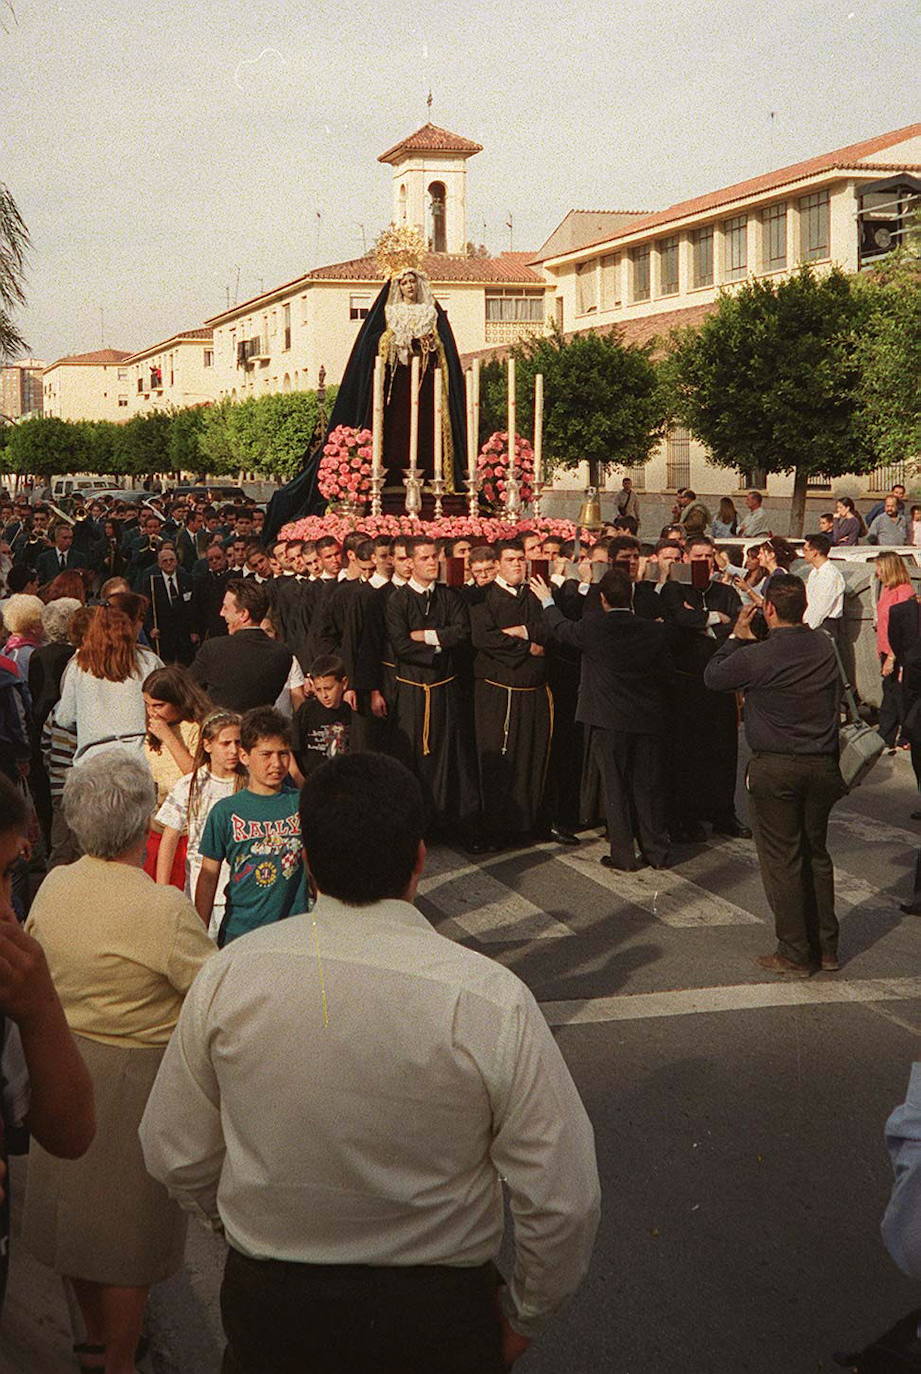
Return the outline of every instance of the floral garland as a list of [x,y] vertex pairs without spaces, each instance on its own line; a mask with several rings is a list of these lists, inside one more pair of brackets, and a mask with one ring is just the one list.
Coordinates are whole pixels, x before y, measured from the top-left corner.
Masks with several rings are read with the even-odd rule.
[[[538,521],[532,518],[513,522],[500,518],[457,516],[447,516],[438,521],[414,520],[405,515],[382,515],[378,517],[368,515],[360,518],[356,525],[372,538],[381,535],[424,535],[439,539],[467,538],[473,541],[486,544],[536,531],[544,537],[554,536],[566,541],[574,540],[577,532],[573,522],[565,519],[542,518]],[[330,534],[340,541],[355,528],[356,521],[340,514],[330,513],[322,516],[307,516],[283,526],[277,537],[282,540],[314,540]],[[597,533],[583,530],[578,534],[584,547],[590,546],[597,537]]]
[[372,434],[370,430],[339,425],[329,436],[323,450],[318,472],[318,487],[323,496],[330,500],[360,503],[371,494],[371,480]]
[[[506,497],[509,456],[508,433],[500,431],[492,434],[484,444],[477,458],[477,478],[483,498],[494,508],[504,507]],[[515,470],[519,485],[521,503],[528,503],[532,499],[534,474],[534,451],[529,441],[520,435],[515,435]]]

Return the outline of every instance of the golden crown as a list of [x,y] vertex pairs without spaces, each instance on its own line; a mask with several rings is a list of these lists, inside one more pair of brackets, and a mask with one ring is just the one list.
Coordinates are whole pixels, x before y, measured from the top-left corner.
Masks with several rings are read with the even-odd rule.
[[374,244],[372,252],[376,264],[385,277],[390,278],[398,276],[408,268],[419,269],[426,253],[425,241],[416,226],[391,224],[380,233]]

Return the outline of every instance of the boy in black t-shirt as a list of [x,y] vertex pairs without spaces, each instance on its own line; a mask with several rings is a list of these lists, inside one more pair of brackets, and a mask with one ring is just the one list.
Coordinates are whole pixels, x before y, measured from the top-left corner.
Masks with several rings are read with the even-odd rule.
[[312,664],[310,676],[313,692],[298,709],[293,721],[293,745],[296,762],[304,779],[325,759],[348,752],[351,715],[351,708],[344,700],[348,679],[343,661],[336,655],[321,655]]

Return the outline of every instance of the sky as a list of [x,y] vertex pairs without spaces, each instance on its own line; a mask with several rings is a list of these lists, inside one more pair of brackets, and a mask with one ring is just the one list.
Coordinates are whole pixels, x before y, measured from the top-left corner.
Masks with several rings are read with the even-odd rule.
[[235,298],[241,301],[323,264],[357,257],[391,218],[391,171],[376,156],[425,123],[432,90],[431,121],[484,145],[468,163],[468,236],[496,252],[513,249],[536,250],[569,209],[652,209],[921,120],[921,10],[915,0],[639,0],[584,0],[574,5],[484,0],[332,4],[329,0],[191,0],[129,5],[107,0],[0,0],[0,180],[9,186],[32,235],[25,309],[16,317],[34,355],[47,360],[104,346],[134,351],[201,323]]

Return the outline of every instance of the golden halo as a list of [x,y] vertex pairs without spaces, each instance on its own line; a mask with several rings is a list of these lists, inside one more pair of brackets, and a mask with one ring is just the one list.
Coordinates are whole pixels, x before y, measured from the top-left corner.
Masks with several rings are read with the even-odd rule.
[[386,278],[395,278],[408,268],[420,269],[426,251],[426,244],[420,232],[415,226],[391,224],[383,230],[375,241],[372,252],[376,265]]

